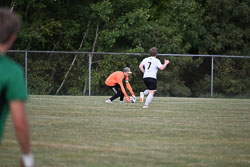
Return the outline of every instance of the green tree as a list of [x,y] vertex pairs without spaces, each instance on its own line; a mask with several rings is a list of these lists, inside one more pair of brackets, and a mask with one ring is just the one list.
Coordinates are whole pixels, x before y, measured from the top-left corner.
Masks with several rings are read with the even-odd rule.
[[[249,42],[250,33],[249,14],[249,0],[219,0],[213,1],[193,0],[189,1],[163,0],[159,1],[153,0],[98,0],[94,1],[88,0],[83,1],[79,0],[46,0],[42,1],[28,0],[6,0],[0,2],[0,6],[6,6],[11,8],[22,16],[23,24],[15,44],[11,49],[32,50],[54,50],[102,52],[127,52],[131,53],[140,52],[146,52],[155,45],[161,53],[242,55],[250,55]],[[53,94],[57,91],[68,72],[68,76],[59,94],[85,94],[88,90],[88,55],[55,55],[29,54],[28,60],[29,64],[28,69],[29,73],[28,77],[30,92],[36,94]],[[169,57],[170,63],[167,69],[158,73],[159,86],[158,91],[158,96],[201,96],[210,92],[211,58],[183,57]],[[144,86],[138,66],[144,56],[108,55],[92,55],[92,85],[93,94],[100,95],[108,91],[104,84],[104,80],[111,72],[120,70],[127,65],[134,71],[130,81],[136,92],[143,90]],[[249,93],[249,61],[242,59],[216,59],[214,61],[214,88],[217,93],[236,96]],[[21,59],[17,55],[14,59]],[[159,56],[162,62],[164,58]]]
[[[199,1],[202,6],[204,10],[204,25],[206,28],[206,32],[203,37],[202,44],[203,48],[201,49],[204,50],[209,54],[234,55],[250,55],[249,45],[250,45],[249,41],[250,33],[249,29],[250,23],[249,19],[250,9],[250,2],[246,0],[241,1],[231,0],[224,0],[212,1]],[[249,94],[249,85],[246,80],[250,79],[249,72],[249,61],[245,60],[233,59],[215,59],[214,76],[214,88],[216,92],[220,94],[233,95],[240,95]],[[202,82],[201,87],[208,87],[206,82]]]

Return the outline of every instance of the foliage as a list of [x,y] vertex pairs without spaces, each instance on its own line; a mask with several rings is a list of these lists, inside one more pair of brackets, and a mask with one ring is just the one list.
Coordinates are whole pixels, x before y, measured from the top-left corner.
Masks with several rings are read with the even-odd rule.
[[[23,24],[12,50],[47,50],[86,51],[144,53],[154,46],[158,47],[160,53],[199,54],[244,55],[250,55],[249,41],[250,35],[250,21],[249,17],[250,11],[250,2],[246,0],[239,1],[233,0],[218,0],[214,1],[192,0],[188,1],[164,0],[159,1],[153,0],[98,0],[94,1],[88,0],[83,1],[79,0],[46,0],[42,1],[28,0],[6,0],[0,2],[0,6],[11,7],[22,17]],[[210,92],[211,64],[211,58],[183,57],[179,58],[169,57],[170,63],[166,70],[158,73],[158,96],[200,96]],[[67,71],[73,59],[72,56],[38,55],[29,57],[29,74],[28,78],[30,93],[35,94],[54,94],[62,82]],[[222,59],[216,58],[214,64],[214,90],[219,94],[234,96],[249,94],[250,86],[248,82],[250,78],[249,69],[250,64],[248,60]],[[110,73],[128,66],[134,71],[131,80],[131,84],[137,93],[145,88],[141,78],[142,76],[138,68],[139,64],[144,57],[136,56],[132,57],[124,55],[116,56],[107,55],[99,56],[93,55],[92,74],[92,84],[93,94],[105,95],[107,91],[103,81]],[[59,94],[85,94],[88,90],[88,55],[79,55],[62,89]],[[162,63],[164,58],[160,57]]]

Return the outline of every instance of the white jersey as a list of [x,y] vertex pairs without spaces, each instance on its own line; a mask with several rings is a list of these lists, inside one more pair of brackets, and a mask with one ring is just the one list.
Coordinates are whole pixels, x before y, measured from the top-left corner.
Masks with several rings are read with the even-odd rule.
[[148,57],[144,59],[142,59],[144,60],[140,63],[143,64],[145,70],[144,73],[143,78],[147,78],[148,77],[157,79],[157,74],[158,70],[162,65],[162,64],[159,59],[158,59],[155,57]]

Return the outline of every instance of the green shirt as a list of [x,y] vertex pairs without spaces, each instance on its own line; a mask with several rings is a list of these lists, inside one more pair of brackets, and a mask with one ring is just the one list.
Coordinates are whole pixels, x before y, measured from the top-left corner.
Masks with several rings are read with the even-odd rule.
[[9,102],[14,100],[18,100],[25,101],[27,98],[27,92],[24,79],[23,71],[20,65],[11,60],[7,57],[0,53],[0,142],[3,135],[3,131],[4,127],[9,111]]

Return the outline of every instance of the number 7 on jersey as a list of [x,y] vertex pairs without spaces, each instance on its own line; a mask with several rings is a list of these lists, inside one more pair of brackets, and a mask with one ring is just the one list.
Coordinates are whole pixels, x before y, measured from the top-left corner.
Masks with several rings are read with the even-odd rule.
[[149,69],[152,63],[153,62],[148,62],[149,64],[148,69]]

